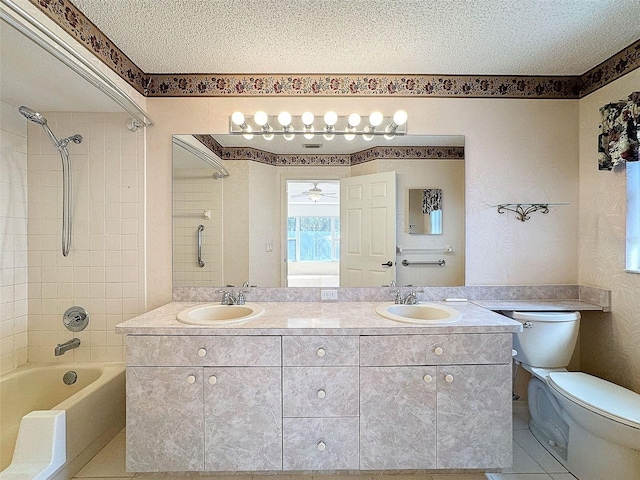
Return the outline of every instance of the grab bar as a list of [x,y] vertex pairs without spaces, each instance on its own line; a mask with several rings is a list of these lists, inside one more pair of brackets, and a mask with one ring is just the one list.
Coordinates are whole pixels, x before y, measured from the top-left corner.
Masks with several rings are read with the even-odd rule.
[[202,259],[202,233],[204,229],[204,225],[200,224],[198,228],[197,233],[197,248],[198,264],[201,268],[205,266],[205,264]]
[[445,266],[445,260],[432,261],[418,262],[410,262],[405,259],[401,262],[403,266],[416,265],[438,265],[442,267]]

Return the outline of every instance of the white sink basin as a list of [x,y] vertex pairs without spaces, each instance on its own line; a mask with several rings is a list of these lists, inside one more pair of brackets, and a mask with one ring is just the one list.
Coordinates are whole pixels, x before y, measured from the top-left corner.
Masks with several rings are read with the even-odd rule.
[[263,314],[265,310],[261,305],[252,303],[247,303],[244,305],[230,305],[212,304],[200,305],[189,308],[178,313],[177,320],[185,324],[204,325],[223,325],[251,320]]
[[423,303],[412,305],[385,303],[377,306],[375,310],[377,314],[388,319],[400,322],[431,325],[449,323],[455,322],[461,318],[460,312],[450,307],[435,304]]

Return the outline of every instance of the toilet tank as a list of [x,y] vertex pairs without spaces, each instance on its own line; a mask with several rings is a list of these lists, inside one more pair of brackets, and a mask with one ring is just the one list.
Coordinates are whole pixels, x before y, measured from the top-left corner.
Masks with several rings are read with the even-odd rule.
[[517,352],[514,359],[532,367],[549,368],[564,368],[569,364],[578,337],[580,312],[523,312],[513,311],[502,313],[522,323],[524,328],[522,332],[515,333],[513,347]]

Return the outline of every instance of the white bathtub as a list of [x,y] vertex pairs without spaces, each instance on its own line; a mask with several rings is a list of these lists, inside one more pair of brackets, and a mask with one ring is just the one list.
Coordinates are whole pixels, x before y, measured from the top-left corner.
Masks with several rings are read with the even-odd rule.
[[[66,463],[52,478],[64,480],[71,478],[102,448],[125,426],[125,363],[105,363],[103,364],[26,364],[0,377],[0,472],[10,464],[21,420],[24,415],[35,410],[64,410],[66,414]],[[72,385],[66,385],[63,381],[63,375],[70,370],[77,373],[77,381]]]

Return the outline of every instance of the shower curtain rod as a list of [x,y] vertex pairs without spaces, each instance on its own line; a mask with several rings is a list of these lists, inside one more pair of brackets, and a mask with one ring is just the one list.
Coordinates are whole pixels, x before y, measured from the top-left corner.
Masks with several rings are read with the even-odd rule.
[[[129,128],[134,131],[141,126],[153,126],[154,122],[140,106],[121,88],[96,67],[75,51],[65,42],[21,7],[17,5],[11,0],[2,0],[2,5],[6,7],[0,10],[0,18],[4,20],[97,88],[118,104],[121,108],[132,116],[133,120],[128,122]],[[10,14],[7,9],[11,10],[21,21]],[[31,26],[35,31],[27,27],[25,23]],[[44,39],[46,38],[56,45],[53,45]]]
[[214,174],[214,179],[230,177],[230,175],[226,168],[214,157],[199,149],[179,137],[173,136],[173,142],[174,144],[184,149],[188,152],[194,155],[216,170],[218,173]]

